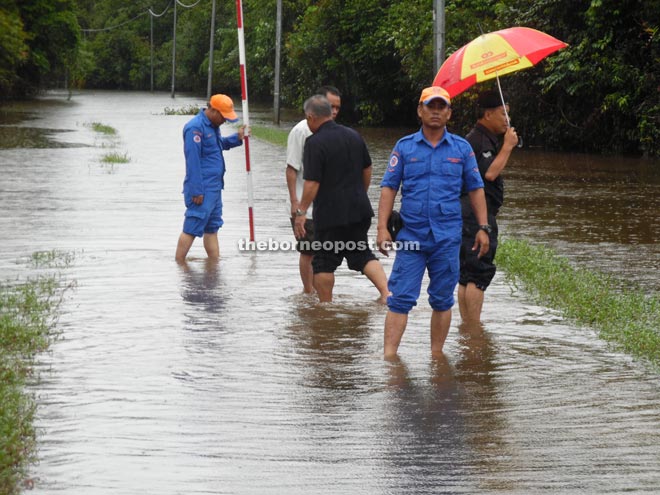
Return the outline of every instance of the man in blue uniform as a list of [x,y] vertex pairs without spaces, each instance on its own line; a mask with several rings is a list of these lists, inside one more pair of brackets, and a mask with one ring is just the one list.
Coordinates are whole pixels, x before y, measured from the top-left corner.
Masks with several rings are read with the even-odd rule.
[[388,286],[391,293],[387,300],[388,308],[384,331],[384,356],[392,359],[396,354],[407,323],[409,311],[415,306],[420,293],[422,280],[425,270],[429,273],[429,302],[433,310],[431,321],[431,350],[434,355],[440,355],[451,324],[451,309],[454,303],[453,293],[458,281],[462,223],[460,197],[462,190],[467,192],[476,217],[481,227],[477,232],[472,248],[482,256],[489,250],[489,244],[486,208],[483,184],[473,152],[467,140],[446,131],[446,124],[451,115],[450,96],[444,89],[436,86],[423,89],[418,104],[417,113],[422,125],[420,130],[399,140],[394,148],[382,181],[379,205],[377,243],[381,252],[386,255],[391,247],[392,239],[387,227],[397,192],[401,189],[402,198],[400,211],[403,227],[396,237],[398,248]]
[[175,257],[177,262],[184,263],[188,252],[196,237],[203,237],[204,247],[210,259],[219,259],[219,250],[217,232],[223,224],[222,215],[222,190],[224,186],[225,163],[222,151],[241,145],[244,134],[244,126],[240,127],[238,132],[228,137],[222,137],[219,128],[225,121],[234,122],[238,120],[232,101],[227,95],[217,94],[212,96],[206,108],[202,110],[184,126],[183,132],[186,173],[183,186],[184,200],[186,207],[183,229],[178,241]]

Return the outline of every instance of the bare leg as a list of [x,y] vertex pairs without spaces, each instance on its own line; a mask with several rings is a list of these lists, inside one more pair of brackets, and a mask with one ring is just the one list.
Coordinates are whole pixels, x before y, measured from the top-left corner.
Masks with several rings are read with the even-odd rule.
[[195,238],[194,236],[182,232],[179,238],[176,250],[175,259],[178,263],[185,263],[185,259],[192,245]]
[[301,253],[299,259],[299,269],[300,275],[303,285],[303,293],[310,294],[314,292],[314,288],[313,279],[314,276],[312,266],[311,266],[313,255],[305,254]]
[[431,350],[432,356],[439,356],[442,354],[442,350],[449,331],[452,316],[451,309],[443,311],[433,311],[431,319]]
[[385,304],[388,296],[390,295],[387,282],[387,277],[380,262],[377,260],[372,260],[367,263],[363,269],[364,275],[370,280],[380,293],[379,302]]
[[464,285],[458,284],[457,299],[458,297],[459,310],[462,321],[465,321],[467,315],[466,300],[465,301],[466,293],[466,286]]
[[475,283],[469,283],[465,286],[459,284],[458,291],[458,299],[461,318],[465,323],[477,323],[481,321],[481,315],[484,298],[484,291],[476,287]]
[[332,302],[332,294],[335,280],[334,273],[323,272],[314,274],[313,278],[314,282],[314,287],[319,297],[320,302]]
[[219,259],[220,254],[219,249],[218,237],[217,233],[205,233],[203,237],[204,247],[207,253],[207,256],[212,259]]
[[397,354],[398,348],[407,324],[408,318],[408,314],[404,314],[388,311],[386,316],[384,330],[384,355],[385,359],[393,359]]

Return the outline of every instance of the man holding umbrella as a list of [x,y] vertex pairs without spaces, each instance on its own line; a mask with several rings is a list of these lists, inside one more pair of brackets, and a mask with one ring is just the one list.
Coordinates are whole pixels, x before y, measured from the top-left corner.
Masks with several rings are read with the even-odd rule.
[[[496,270],[494,259],[497,247],[498,227],[496,221],[496,216],[503,202],[504,192],[504,184],[501,175],[518,140],[515,129],[508,124],[508,105],[503,103],[502,95],[492,89],[481,93],[478,98],[479,116],[475,126],[466,137],[474,151],[484,185],[488,214],[490,249],[486,254],[480,257],[473,247],[475,235],[480,229],[480,224],[474,216],[468,195],[464,194],[461,198],[463,223],[458,294],[459,308],[462,320],[467,323],[475,323],[480,322],[485,291],[494,277]],[[503,136],[503,141],[500,147],[499,136]]]

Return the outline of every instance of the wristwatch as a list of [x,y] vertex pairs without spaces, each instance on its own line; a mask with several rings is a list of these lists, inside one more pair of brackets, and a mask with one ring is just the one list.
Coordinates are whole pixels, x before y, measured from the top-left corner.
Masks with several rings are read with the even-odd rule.
[[492,227],[490,225],[486,224],[484,225],[479,225],[479,230],[482,230],[488,233],[489,235],[492,231]]
[[306,216],[306,211],[300,210],[301,209],[296,209],[295,214],[297,216]]

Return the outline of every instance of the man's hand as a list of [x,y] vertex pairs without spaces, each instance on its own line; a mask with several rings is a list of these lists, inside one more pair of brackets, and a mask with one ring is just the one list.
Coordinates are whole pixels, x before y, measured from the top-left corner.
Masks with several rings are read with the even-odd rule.
[[490,244],[489,235],[483,230],[479,230],[476,235],[474,244],[471,251],[479,250],[477,257],[480,258],[488,252],[490,248]]
[[193,203],[197,205],[201,205],[203,202],[204,197],[203,195],[199,195],[197,196],[193,196],[192,199]]
[[509,127],[506,131],[504,135],[503,143],[502,148],[506,147],[509,150],[513,150],[518,144],[518,136],[514,127]]
[[306,215],[302,215],[300,216],[295,216],[294,231],[295,236],[297,239],[301,239],[305,237],[306,233],[305,226],[306,219]]
[[237,131],[239,139],[242,141],[245,136],[250,136],[250,129],[248,126],[242,125],[238,127],[238,131]]
[[389,252],[392,247],[392,238],[389,232],[386,228],[379,228],[377,231],[377,242],[378,250],[384,255],[389,257]]

